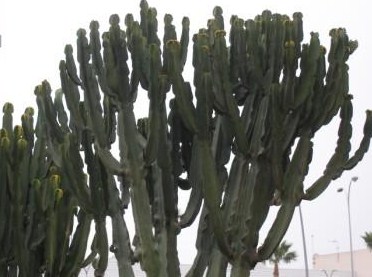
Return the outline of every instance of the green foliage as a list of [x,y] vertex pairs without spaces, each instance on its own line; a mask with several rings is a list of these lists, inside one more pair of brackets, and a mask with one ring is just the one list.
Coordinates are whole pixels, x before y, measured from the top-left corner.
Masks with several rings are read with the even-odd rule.
[[367,248],[371,250],[372,252],[372,232],[365,232],[365,233],[362,237],[366,244]]
[[[291,221],[296,206],[303,200],[314,200],[345,170],[350,170],[361,160],[368,149],[372,130],[372,113],[368,111],[360,148],[350,157],[352,98],[348,91],[348,58],[358,44],[349,39],[344,28],[330,31],[331,41],[327,67],[325,47],[321,46],[317,33],[311,33],[310,42],[303,44],[302,15],[296,12],[292,18],[266,11],[251,21],[232,16],[228,44],[226,37],[222,8],[216,7],[207,26],[193,36],[192,62],[194,69],[193,86],[183,78],[189,45],[189,19],[184,17],[179,39],[170,14],[165,16],[163,44],[158,36],[157,11],[141,0],[140,22],[129,13],[125,18],[125,30],[121,28],[119,15],[111,15],[109,30],[100,35],[98,21],[91,22],[89,37],[83,28],[77,31],[76,64],[72,45],[65,46],[65,59],[60,62],[61,89],[53,93],[46,80],[34,89],[39,111],[35,146],[31,142],[35,134],[24,127],[24,136],[12,131],[9,107],[5,108],[1,147],[1,159],[9,159],[11,152],[16,162],[9,161],[11,168],[1,162],[1,184],[6,184],[12,175],[17,186],[2,185],[1,189],[16,188],[18,204],[5,204],[14,209],[12,222],[18,242],[25,241],[22,226],[26,204],[32,194],[21,191],[40,188],[32,181],[38,177],[41,183],[60,180],[60,187],[47,198],[52,204],[46,216],[58,214],[57,198],[71,208],[71,213],[63,219],[48,219],[43,248],[48,257],[36,267],[44,266],[51,276],[74,276],[81,268],[94,260],[95,276],[103,276],[107,266],[109,249],[118,261],[119,276],[134,276],[131,264],[139,262],[148,276],[180,276],[177,248],[177,235],[200,215],[196,246],[198,252],[188,276],[225,276],[228,263],[232,265],[232,276],[247,276],[257,263],[268,259],[279,245]],[[328,124],[338,113],[341,118],[336,149],[323,174],[315,183],[305,190],[304,183],[312,157],[314,135],[323,126]],[[75,216],[73,207],[77,207],[79,224],[72,239],[55,240],[47,236],[67,229],[60,224],[72,223]],[[280,205],[276,218],[262,245],[258,246],[260,230],[272,204]],[[134,109],[138,95],[146,92],[149,99],[148,118],[136,119]],[[7,261],[6,268],[23,267],[28,262],[20,248],[7,246],[16,262],[11,264]],[[130,204],[136,226],[132,244],[123,215]],[[191,190],[186,210],[182,215],[177,214],[179,189]],[[89,256],[83,261],[91,219],[96,226]],[[111,217],[113,245],[109,246],[106,226],[106,218]],[[56,255],[59,241],[64,241],[65,255]],[[51,165],[58,173],[58,179],[49,174]],[[38,214],[38,220],[44,220],[43,214]],[[231,167],[226,166],[231,158]]]
[[288,241],[283,240],[275,250],[274,252],[269,259],[270,262],[273,263],[281,263],[279,262],[289,263],[296,260],[297,256],[297,254],[295,251],[291,251],[292,244],[287,242]]
[[295,251],[291,251],[292,244],[287,242],[288,241],[283,240],[278,246],[273,253],[269,259],[269,262],[274,264],[274,269],[273,276],[275,277],[279,277],[279,263],[283,262],[286,263],[290,263],[296,260],[297,258],[297,254]]
[[[60,168],[53,161],[49,153],[46,137],[45,121],[39,116],[34,130],[34,112],[32,108],[27,108],[22,116],[22,125],[13,126],[13,105],[6,103],[3,109],[3,120],[1,132],[0,159],[0,218],[1,222],[0,237],[0,276],[18,276],[22,277],[31,276],[77,276],[84,261],[91,220],[89,216],[79,207],[75,197],[66,188],[66,182]],[[79,223],[74,231],[75,222]]]

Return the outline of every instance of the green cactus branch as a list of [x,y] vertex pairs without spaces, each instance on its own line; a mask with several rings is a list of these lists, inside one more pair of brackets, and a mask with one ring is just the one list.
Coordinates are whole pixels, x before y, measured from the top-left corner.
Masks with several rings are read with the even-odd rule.
[[[4,104],[0,147],[0,276],[77,276],[83,266],[93,265],[96,276],[105,276],[110,250],[117,258],[119,276],[134,276],[133,264],[139,263],[148,276],[181,276],[176,236],[200,217],[196,243],[197,255],[187,276],[226,276],[228,264],[232,267],[231,276],[248,276],[257,263],[268,259],[281,241],[291,221],[296,207],[303,200],[314,200],[346,170],[351,170],[361,161],[368,150],[372,133],[372,112],[368,111],[359,148],[350,156],[353,109],[348,81],[348,59],[357,47],[357,41],[350,40],[344,28],[330,30],[331,44],[328,53],[321,44],[317,33],[311,32],[309,43],[304,43],[302,13],[294,13],[292,17],[266,12],[247,20],[232,15],[229,30],[225,25],[222,7],[215,7],[212,18],[192,38],[193,81],[187,81],[190,22],[187,17],[182,19],[179,37],[171,14],[164,15],[164,37],[159,39],[157,10],[141,0],[139,21],[131,14],[126,14],[123,29],[118,15],[111,15],[109,30],[101,34],[98,21],[91,21],[89,35],[85,29],[77,30],[76,61],[72,44],[64,47],[65,58],[59,64],[61,88],[53,92],[47,80],[35,88],[38,112],[35,128],[33,109],[27,108],[21,118],[21,125],[13,125],[13,106],[9,103]],[[318,130],[329,123],[337,115],[341,116],[336,147],[322,175],[309,188],[305,185],[313,150],[313,138]],[[147,94],[149,103],[148,116],[137,119],[133,107]],[[261,229],[273,204],[280,206],[268,234],[262,234]],[[128,229],[124,215],[131,205],[135,226],[133,234]],[[178,200],[181,190],[191,190],[183,215]],[[110,221],[112,228],[112,245],[110,245],[106,225]],[[87,255],[89,236],[93,238]]]

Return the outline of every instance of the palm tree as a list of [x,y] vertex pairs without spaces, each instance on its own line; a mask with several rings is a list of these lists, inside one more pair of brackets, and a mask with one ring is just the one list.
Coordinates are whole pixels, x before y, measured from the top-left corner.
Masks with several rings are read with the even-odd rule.
[[279,266],[278,266],[280,262],[289,263],[297,259],[297,253],[294,251],[289,251],[292,246],[292,244],[287,242],[283,240],[273,253],[269,260],[269,262],[274,264],[274,268],[273,275],[275,277],[279,277]]
[[364,240],[366,244],[368,249],[372,251],[372,232],[365,232],[365,235],[361,237],[364,239]]

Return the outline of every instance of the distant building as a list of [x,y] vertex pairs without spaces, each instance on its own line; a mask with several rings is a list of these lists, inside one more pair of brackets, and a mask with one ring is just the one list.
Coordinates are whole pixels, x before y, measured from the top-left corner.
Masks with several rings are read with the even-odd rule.
[[[351,275],[350,271],[337,271],[313,270],[313,269],[309,271],[309,277],[350,277]],[[251,273],[251,277],[273,277],[273,269],[263,264],[258,264],[255,269]],[[305,277],[305,269],[287,269],[280,267],[280,277]],[[110,258],[107,270],[105,276],[108,277],[118,277],[118,271],[115,258]],[[91,267],[81,271],[79,277],[94,277],[94,271]],[[146,277],[146,274],[140,269],[139,265],[134,265],[134,272],[136,277]],[[190,265],[180,265],[181,273],[181,277],[186,276],[186,274],[190,268]],[[227,276],[229,276],[229,270]],[[356,277],[362,277],[357,275]]]
[[[350,252],[338,252],[340,253],[324,254],[320,255],[316,253],[313,257],[313,267],[316,269],[324,269],[329,271],[333,270],[346,271],[351,271]],[[355,250],[353,256],[355,277],[372,277],[372,253],[367,249],[363,249],[361,250]],[[336,276],[335,274],[332,276]]]

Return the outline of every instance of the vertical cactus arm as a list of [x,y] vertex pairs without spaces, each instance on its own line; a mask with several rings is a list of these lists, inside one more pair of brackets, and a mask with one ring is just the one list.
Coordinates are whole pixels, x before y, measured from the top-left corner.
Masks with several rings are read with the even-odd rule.
[[60,176],[52,176],[49,181],[51,183],[47,185],[52,188],[51,194],[47,196],[53,200],[50,206],[48,207],[47,212],[46,238],[46,247],[45,251],[46,261],[46,273],[52,275],[56,275],[59,270],[57,262],[57,251],[62,250],[57,248],[59,237],[57,236],[58,232],[58,221],[59,221],[57,209],[61,201],[63,191],[59,188]]
[[[45,236],[45,226],[40,222],[42,217],[44,213],[42,202],[41,182],[37,179],[34,179],[31,184],[29,196],[29,201],[27,209],[28,210],[28,214],[31,223],[27,226],[26,235],[26,245],[32,249],[34,249],[44,240]],[[37,229],[32,226],[36,222],[41,226],[44,228],[39,228]]]
[[192,148],[192,153],[190,171],[188,177],[190,183],[192,188],[188,202],[184,213],[181,215],[179,224],[182,229],[189,226],[193,223],[199,212],[201,208],[203,196],[202,195],[201,173],[200,170],[201,165],[200,163],[201,159],[200,158],[200,154],[197,147],[197,143],[194,142]]
[[[46,120],[44,116],[39,112],[37,117],[37,121],[35,129],[35,134],[36,138],[31,159],[30,168],[30,180],[34,180],[36,178],[40,178],[40,176],[46,176],[50,163],[50,154],[48,153],[47,144],[48,143],[47,134]],[[49,159],[44,159],[47,157]]]
[[111,92],[116,95],[116,97],[121,105],[127,105],[133,101],[133,100],[130,94],[130,86],[128,74],[129,74],[129,69],[127,63],[128,58],[126,36],[125,32],[121,30],[119,25],[120,19],[118,15],[112,15],[110,18],[110,23],[111,27],[109,32],[104,34],[103,44],[104,50],[103,54],[106,71],[107,84]]
[[299,79],[299,83],[296,89],[294,103],[294,108],[296,108],[306,101],[312,95],[313,91],[314,84],[316,80],[316,77],[318,61],[321,52],[321,48],[319,40],[319,35],[316,33],[311,33],[311,37],[310,44],[303,48],[300,67],[301,67],[301,74]]
[[131,264],[131,252],[130,239],[127,227],[125,222],[121,213],[117,213],[112,216],[112,234],[113,246],[110,250],[114,253],[117,260],[118,264],[119,277],[134,277],[134,273]]
[[66,112],[64,108],[63,99],[63,93],[61,89],[59,89],[55,91],[55,93],[54,106],[57,112],[57,115],[58,121],[60,124],[62,131],[65,133],[69,132],[68,121],[68,117]]
[[305,135],[300,138],[290,163],[285,173],[284,178],[283,191],[281,195],[283,202],[278,212],[275,220],[267,235],[263,244],[259,247],[258,252],[257,261],[262,261],[268,259],[284,236],[290,224],[296,206],[303,196],[303,183],[304,177],[307,173],[309,164],[312,156],[312,143],[309,135]]
[[203,193],[206,206],[209,212],[210,222],[213,227],[214,233],[218,244],[222,253],[228,257],[232,257],[232,251],[227,241],[225,233],[225,228],[223,227],[222,214],[220,206],[221,202],[221,189],[217,175],[217,171],[215,167],[215,163],[210,148],[209,143],[204,141],[199,141],[200,145],[199,147],[200,151],[200,155],[204,157],[204,161],[202,164],[201,170],[203,177]]
[[[26,197],[24,189],[24,182],[28,176],[28,171],[26,170],[26,163],[28,162],[27,151],[27,141],[19,136],[17,139],[17,134],[15,131],[15,137],[16,141],[15,146],[15,153],[13,173],[13,195],[12,204],[14,207],[12,210],[12,219],[14,228],[13,241],[15,258],[19,267],[19,274],[26,276],[29,271],[28,265],[28,252],[24,250],[25,232],[24,221],[25,207],[26,203],[25,201]],[[14,129],[17,130],[17,127]],[[21,171],[25,170],[24,172]]]
[[[234,164],[239,166],[235,169],[241,172],[241,177],[234,180],[234,177],[227,183],[233,187],[232,191],[228,193],[229,197],[235,197],[235,204],[229,205],[230,211],[231,219],[225,218],[229,223],[228,224],[229,237],[232,242],[232,247],[235,252],[234,260],[240,259],[239,257],[242,253],[251,251],[252,245],[249,245],[254,239],[256,230],[254,224],[252,224],[257,216],[262,212],[258,209],[256,215],[256,208],[260,206],[253,206],[256,195],[255,194],[255,189],[257,185],[256,181],[258,170],[256,163],[249,164],[245,159],[240,159]],[[243,243],[247,241],[248,249],[245,249]],[[236,184],[232,184],[231,181],[240,181]],[[228,200],[233,201],[234,198]],[[239,200],[241,199],[246,199],[243,201]]]
[[271,97],[267,96],[260,101],[259,108],[257,112],[257,116],[256,116],[253,128],[249,146],[249,152],[250,156],[255,157],[256,157],[262,154],[265,149],[265,142],[263,141],[265,136],[267,136],[267,119],[268,111],[270,104],[270,98]]
[[10,139],[12,140],[13,136],[13,119],[12,115],[14,111],[14,106],[10,103],[5,103],[3,107],[2,130],[3,128],[7,133]]
[[71,129],[75,126],[79,128],[82,128],[82,118],[81,120],[79,109],[80,95],[78,87],[71,79],[67,73],[66,62],[62,60],[59,65],[61,85],[62,90],[64,94],[67,107],[70,113],[70,121],[69,125]]
[[196,133],[197,131],[197,126],[195,114],[195,108],[192,102],[192,95],[184,81],[181,74],[180,69],[180,64],[179,60],[180,52],[180,47],[179,42],[175,41],[167,41],[167,48],[169,52],[169,56],[168,58],[169,62],[170,78],[175,96],[176,100],[176,104],[179,111],[182,116],[182,119],[185,125],[191,132]]
[[213,16],[215,21],[216,27],[219,30],[224,30],[224,24],[223,11],[221,7],[219,6],[215,6],[213,10]]
[[[329,162],[330,166],[329,167],[327,163],[327,169],[322,176],[309,187],[306,191],[304,198],[306,200],[312,200],[319,196],[329,185],[331,181],[338,178],[344,170],[349,170],[356,166],[358,162],[362,159],[369,147],[370,141],[372,134],[371,130],[372,122],[372,115],[371,111],[367,111],[367,116],[364,127],[364,135],[361,142],[359,147],[356,151],[354,155],[348,159],[346,156],[350,150],[350,148],[348,145],[349,140],[342,139],[343,136],[347,137],[349,135],[350,137],[350,129],[344,127],[344,133],[339,135],[340,137],[338,141],[340,145],[336,147],[336,151],[339,151],[334,154]],[[338,130],[341,131],[341,128]]]
[[[161,266],[160,271],[162,275],[176,276],[180,276],[177,249],[177,234],[179,233],[177,203],[177,187],[174,181],[173,171],[172,167],[171,150],[169,146],[169,137],[167,123],[167,115],[164,97],[166,89],[166,78],[162,74],[158,82],[159,87],[157,91],[151,91],[157,93],[156,107],[151,105],[154,95],[150,95],[150,106],[157,110],[156,115],[158,122],[156,152],[153,153],[157,161],[148,166],[147,188],[149,192],[152,209],[154,230]],[[151,126],[147,119],[143,119],[139,121],[139,129],[142,135],[148,138],[148,148],[152,134],[148,133],[154,125]],[[154,114],[150,112],[150,119]],[[159,46],[152,45],[157,48]]]
[[140,26],[143,34],[147,39],[148,33],[148,11],[149,7],[147,1],[145,0],[141,0],[140,3],[140,17],[141,21],[140,22]]
[[88,179],[89,184],[90,198],[91,203],[94,203],[93,210],[94,219],[100,222],[107,212],[107,206],[105,202],[105,193],[103,181],[102,177],[104,168],[101,167],[99,160],[99,156],[93,152],[91,141],[92,141],[91,132],[87,130],[83,130],[82,144],[84,151],[84,160],[87,170],[89,181]]
[[147,165],[153,163],[158,153],[160,125],[161,118],[160,117],[160,108],[162,103],[165,99],[164,91],[161,91],[161,87],[159,78],[159,74],[161,69],[160,50],[158,46],[154,44],[149,45],[150,59],[150,75],[149,89],[148,94],[150,99],[149,110],[149,120],[148,135],[147,144],[145,150],[145,160]]
[[[272,41],[269,41],[270,44],[269,49],[270,64],[269,66],[273,68],[273,73],[272,71],[273,76],[272,81],[274,83],[279,83],[280,81],[281,73],[283,68],[284,58],[284,52],[285,26],[283,23],[283,16],[278,14],[273,14],[271,24],[271,36],[273,37]],[[296,24],[299,31],[302,32],[302,15],[299,13],[295,18],[294,14],[294,22],[296,17],[299,24]],[[298,38],[298,47],[300,50],[300,44],[303,38]]]
[[164,27],[163,46],[163,52],[166,52],[166,43],[170,40],[177,40],[177,36],[175,27],[172,22],[173,22],[173,16],[170,14],[165,14],[164,19]]
[[328,68],[325,80],[326,82],[323,93],[325,98],[322,105],[323,111],[323,116],[321,119],[321,124],[324,125],[328,124],[333,117],[338,113],[339,109],[342,105],[344,100],[348,93],[349,89],[348,81],[349,82],[348,70],[349,68],[346,62],[350,54],[354,52],[358,45],[356,41],[349,40],[345,29],[340,28],[338,29],[334,29],[330,31],[331,41],[331,45],[328,57]]
[[[75,210],[77,204],[76,200],[71,193],[61,188],[56,193],[56,205],[57,219],[57,253],[59,253],[56,257],[56,269],[60,273],[65,265],[72,236],[73,236]],[[61,194],[62,191],[62,198],[58,200],[58,194]]]
[[9,224],[11,219],[10,215],[11,203],[9,200],[8,192],[9,186],[9,180],[8,176],[9,172],[8,169],[9,165],[9,161],[8,157],[10,153],[10,140],[5,130],[1,128],[0,133],[0,194],[0,241],[2,246],[0,251],[0,259],[4,258],[4,254],[7,243],[7,236],[12,233],[12,228],[9,228]]
[[103,76],[104,74],[104,65],[103,60],[101,54],[101,45],[99,29],[99,22],[97,21],[91,21],[90,26],[90,39],[89,43],[91,51],[92,59],[92,63],[94,66],[95,73],[97,74],[99,78]]
[[[178,204],[177,187],[173,173],[171,151],[167,121],[167,114],[165,100],[160,105],[159,110],[160,114],[159,143],[157,162],[161,171],[159,183],[158,185],[162,187],[158,189],[159,201],[162,201],[162,205],[164,210],[165,220],[165,226],[164,233],[166,240],[166,250],[167,266],[166,268],[168,276],[180,276],[177,242],[177,236],[180,230],[178,223],[178,210],[177,206]],[[165,79],[161,78],[160,92],[164,95],[166,90]]]
[[84,260],[81,265],[81,268],[84,268],[91,265],[94,261],[97,255],[96,244],[96,234],[94,234],[93,239],[91,243],[91,250],[89,254]]
[[95,276],[99,276],[103,277],[107,268],[108,262],[108,252],[109,250],[107,232],[106,225],[106,221],[104,218],[100,218],[95,220],[96,241],[96,247],[99,257],[97,265],[95,267]]
[[215,83],[217,79],[221,80],[215,84],[216,101],[219,97],[217,95],[222,93],[223,105],[224,109],[229,117],[231,121],[233,128],[237,145],[240,152],[244,154],[248,154],[248,145],[243,126],[242,121],[241,121],[238,108],[232,94],[232,86],[229,79],[228,68],[226,65],[228,65],[228,56],[225,38],[225,31],[219,31],[215,32],[215,43],[213,49],[213,56],[215,57],[213,66],[213,70],[216,74],[213,78],[213,82]]
[[83,162],[80,156],[79,151],[79,147],[76,140],[71,133],[66,136],[64,144],[61,145],[62,161],[62,170],[65,177],[63,181],[66,187],[75,195],[79,202],[82,208],[87,212],[92,213],[93,211],[91,200],[90,192],[88,187],[86,177],[83,172]]
[[63,142],[64,134],[60,126],[57,121],[57,116],[51,97],[51,87],[47,81],[43,81],[42,84],[36,87],[35,90],[36,99],[39,110],[42,114],[46,120],[47,132],[49,133],[51,140],[56,140],[56,142],[61,143]]
[[[351,122],[353,113],[353,109],[351,101],[351,97],[350,95],[341,108],[340,115],[341,120],[339,125],[337,145],[334,153],[327,164],[324,174],[328,174],[331,172],[335,173],[335,172],[339,171],[341,165],[345,164],[349,157],[349,153],[351,149],[350,141],[352,134],[352,127]],[[333,178],[338,178],[342,172],[339,172],[338,176],[333,176]]]
[[[133,103],[136,99],[138,91],[138,87],[142,78],[146,80],[143,76],[141,67],[144,59],[145,59],[147,52],[142,34],[140,33],[140,29],[138,24],[133,24],[132,29],[130,33],[131,37],[128,36],[128,45],[131,39],[132,46],[131,49],[131,55],[132,67],[130,79],[130,93]],[[141,84],[145,83],[143,80]],[[128,47],[129,50],[129,44]]]
[[[110,250],[115,256],[117,260],[118,264],[119,277],[128,276],[134,276],[132,266],[132,258],[133,252],[130,243],[130,239],[128,230],[125,222],[123,216],[123,208],[125,199],[120,199],[119,193],[115,179],[113,175],[107,171],[105,165],[101,163],[102,178],[104,185],[105,195],[105,199],[107,207],[107,214],[111,216],[112,232],[112,245],[110,246]],[[96,248],[94,245],[94,250],[92,247],[93,252],[96,252]]]
[[208,266],[206,277],[221,276],[226,276],[227,274],[227,270],[228,264],[229,266],[228,259],[221,252],[217,246],[214,246],[210,256],[210,260]]
[[[240,233],[241,229],[241,226],[246,224],[245,216],[249,217],[253,213],[250,211],[245,211],[244,219],[241,217],[243,208],[241,208],[242,202],[239,200],[242,193],[242,190],[246,188],[248,190],[252,188],[252,186],[248,186],[247,179],[249,164],[247,160],[240,155],[236,155],[232,163],[224,194],[222,209],[223,215],[224,228],[226,232],[227,241],[231,241],[231,246],[234,250],[234,258],[240,255],[242,251],[242,237]],[[251,198],[249,195],[245,200],[245,207],[251,203]],[[247,197],[247,193],[243,195]]]
[[355,153],[347,162],[344,167],[347,170],[349,170],[356,166],[362,159],[369,148],[370,142],[372,135],[372,111],[368,110],[366,112],[366,120],[364,126],[364,135],[359,147]]
[[155,44],[159,46],[159,48],[161,43],[157,34],[158,30],[157,11],[155,8],[151,7],[148,10],[147,14],[148,20],[148,29],[147,40],[148,44]]
[[[211,128],[212,128],[211,124],[212,112],[214,99],[212,91],[211,73],[206,72],[202,74],[201,80],[196,89],[197,103],[196,114],[199,119],[198,123],[198,139],[195,137],[192,146],[190,169],[188,173],[188,178],[192,188],[190,199],[187,205],[185,212],[181,217],[180,223],[181,227],[186,227],[192,223],[199,212],[202,200],[202,181],[200,169],[201,165],[199,161],[201,157],[199,153],[197,140],[201,139],[208,141],[210,138]],[[201,63],[205,62],[205,56],[203,61],[202,59]],[[207,52],[203,53],[207,55]]]
[[157,164],[153,164],[149,169],[148,180],[148,186],[152,186],[152,206],[153,220],[154,236],[157,243],[157,249],[159,254],[160,266],[159,272],[163,276],[179,276],[179,262],[177,265],[178,272],[173,272],[172,268],[170,268],[173,264],[172,258],[176,258],[178,262],[177,254],[169,250],[171,246],[170,243],[173,242],[169,239],[171,236],[171,229],[168,225],[174,225],[173,220],[166,212],[165,204],[167,204],[166,197],[163,187],[165,187],[163,184],[163,178],[161,168]]
[[244,132],[248,138],[252,136],[252,133],[254,129],[254,124],[257,116],[256,116],[260,105],[257,104],[260,98],[257,93],[251,93],[253,94],[249,94],[245,100],[244,105],[242,110],[241,119],[244,124],[243,126],[244,130]]
[[284,110],[289,111],[293,107],[295,99],[295,89],[296,71],[298,67],[298,57],[296,51],[296,43],[290,40],[285,42],[284,47],[284,54],[283,77],[283,82],[282,80],[283,88],[283,101],[282,103]]
[[283,188],[281,196],[282,201],[289,201],[292,203],[299,203],[304,194],[303,189],[303,183],[304,179],[308,172],[308,168],[310,163],[312,159],[312,154],[313,144],[310,137],[310,134],[305,134],[301,136],[297,144],[292,158],[284,174],[283,184]]
[[139,237],[142,250],[141,263],[148,276],[159,276],[159,257],[157,251],[154,246],[154,238],[152,232],[152,224],[150,203],[146,187],[145,179],[143,152],[143,147],[138,140],[140,135],[136,128],[133,110],[127,108],[119,110],[118,119],[118,127],[120,154],[122,161],[127,161],[131,175],[131,196],[133,208],[133,214],[136,225],[136,231]]
[[103,112],[101,102],[100,103],[101,98],[98,83],[93,71],[93,65],[89,63],[90,59],[90,54],[91,50],[86,37],[86,31],[83,29],[79,29],[77,33],[78,39],[77,38],[78,59],[80,66],[80,77],[82,81],[82,85],[84,92],[84,105],[86,110],[89,115],[88,126],[94,133],[98,144],[102,147],[108,143],[105,138],[104,125],[102,114]]
[[213,234],[213,228],[209,222],[209,217],[207,209],[205,206],[203,206],[200,217],[199,221],[196,243],[197,253],[194,259],[192,266],[186,275],[186,277],[198,277],[204,276],[204,273],[208,265],[210,259],[210,255],[215,241]]
[[26,212],[25,212],[28,219],[27,223],[25,225],[25,233],[24,250],[28,255],[29,268],[30,272],[28,272],[28,276],[39,276],[40,268],[45,265],[45,258],[44,254],[47,247],[46,244],[46,216],[40,205],[40,182],[34,182],[30,188],[30,189]]
[[17,204],[21,205],[23,210],[26,207],[29,190],[29,180],[30,182],[29,176],[30,172],[29,167],[30,158],[31,154],[28,150],[28,144],[27,140],[23,137],[23,131],[22,127],[17,125],[15,128],[15,134],[17,129],[21,129],[21,136],[15,135],[15,140],[16,142],[14,154],[16,158],[12,161],[14,162],[13,167],[13,171],[15,184],[16,198]]
[[82,82],[78,76],[74,58],[73,55],[73,50],[72,46],[68,44],[69,45],[66,45],[64,50],[65,56],[65,58],[66,72],[73,83],[77,85],[82,85]]
[[34,109],[30,107],[26,108],[22,116],[21,115],[22,127],[24,131],[24,136],[27,141],[28,141],[29,151],[33,151],[32,150],[34,147],[34,137],[35,133],[34,126]]
[[[313,89],[313,93],[311,98],[307,101],[310,102],[311,100],[311,107],[309,112],[309,116],[303,124],[303,125],[312,126],[312,130],[314,133],[323,125],[326,112],[325,111],[329,110],[329,105],[331,99],[329,95],[327,97],[325,94],[325,88],[326,66],[325,56],[326,54],[326,50],[324,46],[320,46],[320,53],[319,58],[317,62],[317,70],[316,77]],[[322,113],[318,113],[318,111],[323,111]]]
[[273,224],[268,233],[262,245],[258,248],[257,255],[252,256],[251,260],[258,262],[267,260],[272,254],[277,247],[284,236],[292,219],[295,210],[296,204],[288,202],[284,202],[281,206],[278,212]]
[[213,83],[212,76],[210,72],[209,52],[208,48],[205,47],[200,50],[200,64],[195,66],[200,66],[200,81],[196,82],[196,86],[195,93],[197,100],[196,112],[196,116],[198,119],[198,132],[197,136],[201,139],[206,140],[210,139],[211,121],[212,117],[214,100],[213,87]]
[[140,65],[139,63],[140,69],[140,83],[143,89],[148,90],[149,84],[149,54],[148,47],[145,47],[148,45],[147,40],[142,33],[139,25],[136,21],[133,25],[133,40],[135,40],[138,45],[137,49],[142,51],[135,56],[140,58]]
[[[90,39],[89,44],[91,52],[92,59],[92,63],[94,70],[94,72],[97,76],[99,85],[105,97],[109,97],[117,100],[117,95],[112,92],[108,86],[106,72],[106,68],[105,68],[101,52],[101,42],[99,30],[99,25],[98,21],[93,20],[90,24]],[[108,34],[106,33],[103,37],[104,37]]]
[[248,49],[247,45],[248,33],[246,29],[244,29],[244,20],[236,16],[232,16],[230,20],[231,27],[229,37],[230,44],[229,55],[229,75],[231,83],[235,86],[239,84],[245,87],[250,86],[248,79],[251,73],[252,68],[250,68],[248,60],[253,58],[248,53]]
[[116,135],[117,121],[116,117],[117,109],[115,101],[111,98],[105,95],[103,101],[104,111],[103,115],[104,119],[104,123],[106,139],[108,148],[111,148],[111,145],[115,143],[116,139]]
[[80,209],[77,216],[78,224],[74,233],[68,252],[65,265],[61,271],[61,276],[72,277],[77,275],[80,270],[80,266],[84,260],[86,252],[88,240],[90,232],[90,228],[92,220],[92,217],[84,212],[82,209]]
[[186,63],[188,50],[189,40],[189,31],[190,21],[188,17],[184,17],[182,21],[182,31],[180,41],[180,45],[181,63],[182,69]]
[[[251,192],[252,196],[249,205],[241,205],[244,213],[244,208],[248,206],[244,221],[247,223],[242,224],[241,236],[245,249],[248,258],[243,258],[248,261],[252,267],[255,265],[255,260],[251,261],[250,255],[255,252],[259,239],[259,232],[267,217],[275,189],[272,178],[272,174],[265,172],[266,168],[270,167],[270,163],[262,159],[257,159],[259,160],[251,164],[248,177],[248,182],[253,187]],[[242,218],[244,218],[244,214],[243,214]]]
[[280,108],[280,95],[281,97],[280,85],[273,85],[271,91],[271,96],[270,100],[271,104],[268,113],[268,123],[271,127],[270,137],[271,143],[271,148],[269,153],[272,170],[272,176],[275,187],[279,190],[283,189],[282,188],[284,174],[285,162],[283,162],[283,153],[285,153],[285,149],[283,149],[283,131],[284,115]]

